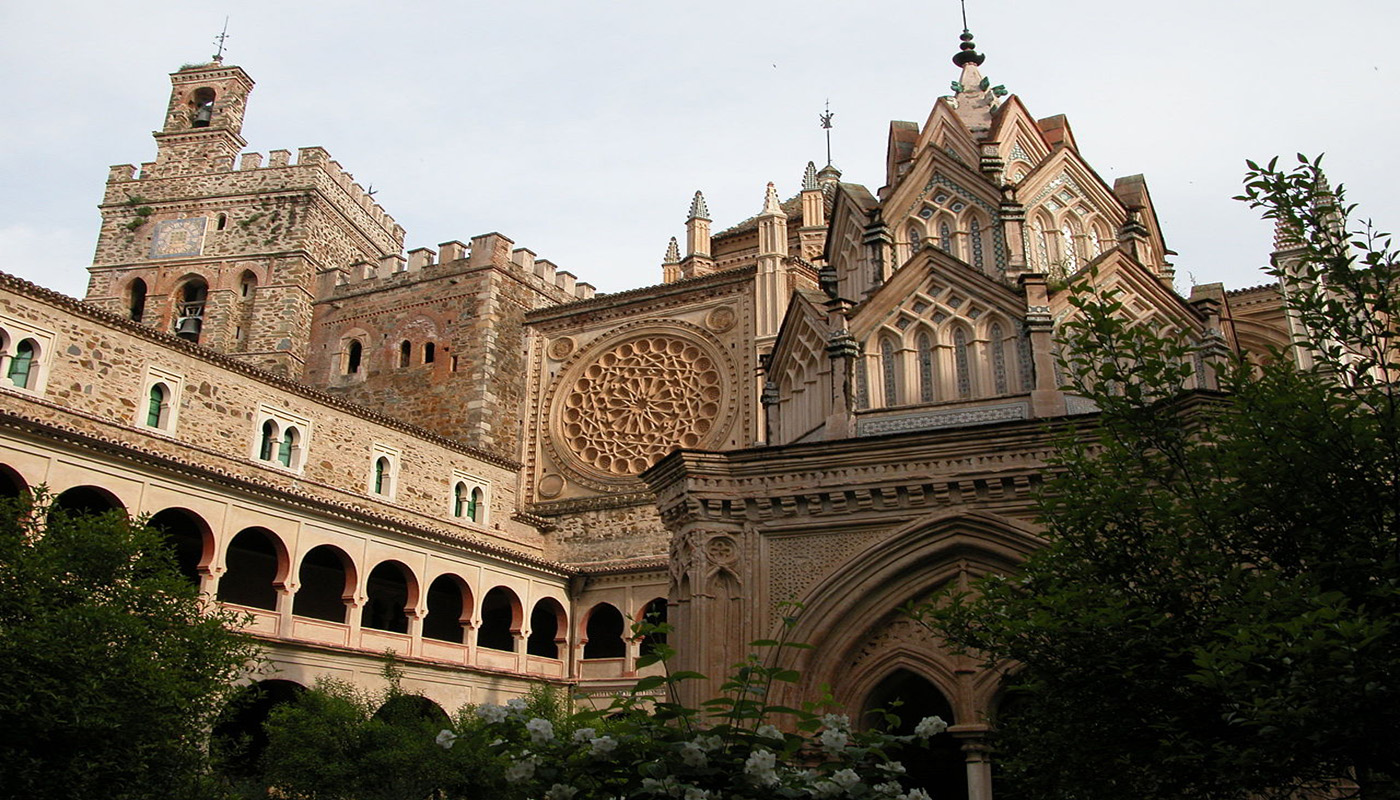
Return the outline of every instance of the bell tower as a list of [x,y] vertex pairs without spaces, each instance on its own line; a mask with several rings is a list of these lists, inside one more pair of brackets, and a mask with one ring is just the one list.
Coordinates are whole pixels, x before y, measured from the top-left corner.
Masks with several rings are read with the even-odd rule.
[[288,377],[303,376],[316,295],[334,286],[351,265],[397,258],[402,248],[404,230],[319,146],[260,153],[243,152],[242,122],[253,82],[242,69],[216,59],[211,63],[185,67],[170,75],[171,90],[161,129],[155,132],[156,158],[137,167],[127,164],[111,167],[101,210],[103,219],[85,300],[130,319]]
[[241,129],[248,96],[255,84],[240,67],[224,65],[216,60],[208,64],[185,67],[171,75],[171,93],[162,129],[153,134],[157,142],[157,159],[149,173],[153,176],[182,175],[213,171],[223,164],[232,167],[233,160],[246,145]]

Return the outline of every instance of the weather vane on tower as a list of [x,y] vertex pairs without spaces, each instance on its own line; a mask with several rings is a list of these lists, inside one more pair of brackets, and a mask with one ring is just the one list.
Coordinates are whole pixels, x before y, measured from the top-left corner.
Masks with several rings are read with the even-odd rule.
[[223,53],[225,46],[226,39],[228,38],[227,29],[229,18],[227,15],[225,21],[222,32],[213,39],[217,45],[217,51],[212,60],[217,63],[221,63],[223,59]]
[[820,116],[821,126],[826,133],[827,165],[828,167],[832,166],[831,147],[831,137],[832,119],[835,115],[829,109],[829,98],[826,102],[826,109]]

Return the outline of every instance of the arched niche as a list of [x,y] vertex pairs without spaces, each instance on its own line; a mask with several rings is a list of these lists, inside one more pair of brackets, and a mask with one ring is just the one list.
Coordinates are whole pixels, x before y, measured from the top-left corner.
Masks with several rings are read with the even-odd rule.
[[[647,603],[638,614],[634,623],[648,625],[664,625],[668,623],[669,605],[667,599],[663,597],[658,597]],[[639,654],[643,656],[654,654],[657,645],[666,645],[668,634],[663,631],[642,634],[639,638]]]
[[333,545],[320,545],[313,548],[303,556],[298,569],[298,588],[293,601],[293,614],[300,616],[338,623],[345,623],[347,605],[354,596],[357,577],[352,560],[344,551]]

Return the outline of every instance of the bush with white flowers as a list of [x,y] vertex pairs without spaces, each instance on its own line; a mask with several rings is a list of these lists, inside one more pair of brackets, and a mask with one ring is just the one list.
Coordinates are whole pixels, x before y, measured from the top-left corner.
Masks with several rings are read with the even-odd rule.
[[[478,706],[473,724],[438,734],[439,746],[482,748],[497,758],[501,768],[481,777],[480,796],[513,800],[657,800],[728,800],[790,798],[851,798],[855,800],[930,800],[925,790],[903,786],[904,767],[887,754],[895,748],[927,740],[945,731],[948,724],[934,716],[920,722],[913,737],[855,728],[844,714],[819,714],[815,705],[798,709],[768,704],[767,698],[774,683],[796,681],[797,673],[762,663],[752,655],[723,687],[724,696],[703,704],[704,713],[673,701],[677,682],[695,677],[694,673],[647,677],[605,709],[584,711],[553,720],[532,716],[524,702]],[[672,652],[663,644],[642,665],[666,660]],[[783,732],[769,721],[782,714],[796,732]],[[789,645],[779,640],[756,643],[780,649]]]

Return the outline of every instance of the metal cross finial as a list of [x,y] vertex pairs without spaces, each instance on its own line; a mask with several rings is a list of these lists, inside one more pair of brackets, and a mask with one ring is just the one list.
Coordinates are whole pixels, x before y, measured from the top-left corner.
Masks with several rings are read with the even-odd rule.
[[832,119],[834,115],[829,108],[829,98],[826,102],[826,110],[820,116],[821,127],[826,131],[827,163],[828,167],[832,165],[831,150],[831,137]]
[[964,31],[968,31],[968,27],[966,11],[966,0],[960,0],[962,16]]
[[223,55],[226,39],[228,38],[227,29],[229,18],[227,15],[225,21],[222,32],[213,39],[217,45],[217,51],[213,58],[214,62],[222,62]]

